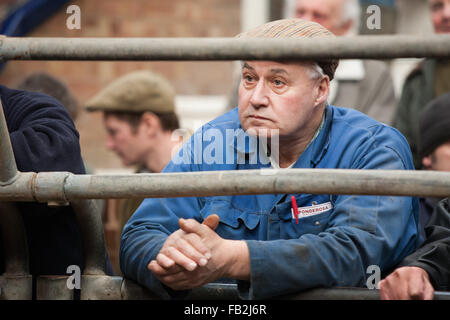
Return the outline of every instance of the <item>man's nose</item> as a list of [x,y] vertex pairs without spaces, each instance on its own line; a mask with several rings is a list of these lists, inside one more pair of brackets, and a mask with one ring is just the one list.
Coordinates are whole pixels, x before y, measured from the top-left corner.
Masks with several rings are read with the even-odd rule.
[[252,94],[250,101],[254,108],[267,107],[269,103],[267,88],[264,82],[265,81],[260,80],[254,88]]
[[113,150],[114,148],[114,142],[112,138],[108,135],[105,142],[105,147],[109,150]]

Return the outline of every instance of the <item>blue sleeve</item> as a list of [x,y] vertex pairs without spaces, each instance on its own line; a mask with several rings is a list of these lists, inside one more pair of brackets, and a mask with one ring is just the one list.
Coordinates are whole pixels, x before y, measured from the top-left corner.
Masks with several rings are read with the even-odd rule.
[[[418,243],[417,234],[418,203],[416,197],[402,197],[342,195],[335,197],[334,208],[325,230],[318,234],[305,234],[296,239],[266,241],[246,240],[250,252],[251,275],[250,282],[240,282],[241,294],[252,299],[260,299],[290,293],[315,287],[346,286],[365,286],[367,266],[378,265],[382,271],[393,267],[416,248]],[[402,153],[387,147],[378,147],[368,151],[366,155],[355,161],[354,169],[379,169],[396,170],[412,169],[412,162],[404,143],[397,146],[404,151]]]
[[[146,199],[132,216],[125,226],[121,237],[120,254],[120,267],[125,277],[132,279],[148,288],[154,293],[163,298],[171,298],[174,293],[169,289],[161,284],[159,280],[148,270],[147,265],[156,258],[165,241],[169,235],[179,229],[178,222],[178,218],[192,218],[201,221],[200,212],[200,198],[190,197],[183,197],[181,198],[162,198]],[[178,154],[179,158],[174,158],[166,167],[163,172],[181,172],[198,171],[198,166],[187,164],[191,161],[182,161],[184,154],[191,154],[192,139],[186,144],[185,144]]]

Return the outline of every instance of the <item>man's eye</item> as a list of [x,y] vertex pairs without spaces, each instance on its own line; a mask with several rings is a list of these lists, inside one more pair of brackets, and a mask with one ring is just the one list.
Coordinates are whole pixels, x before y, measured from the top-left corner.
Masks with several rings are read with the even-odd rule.
[[314,13],[314,19],[317,20],[321,20],[325,19],[325,16],[322,14],[318,13]]
[[251,82],[255,79],[251,76],[247,76],[249,75],[245,76],[244,75],[244,79],[248,82]]
[[275,86],[279,87],[277,86],[283,86],[284,84],[284,82],[280,80],[276,79],[272,82],[276,85]]
[[435,12],[439,11],[443,9],[443,3],[441,2],[436,2],[438,3],[434,3],[431,5],[431,9],[434,13]]

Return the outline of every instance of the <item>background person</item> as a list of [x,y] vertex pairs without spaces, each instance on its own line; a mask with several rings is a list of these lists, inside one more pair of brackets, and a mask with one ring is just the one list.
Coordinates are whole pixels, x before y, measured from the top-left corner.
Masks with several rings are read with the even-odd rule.
[[[422,160],[419,154],[419,114],[431,100],[447,92],[450,92],[450,59],[426,59],[417,66],[409,75],[405,81],[401,96],[393,122],[393,126],[400,130],[407,139],[412,151],[415,166],[418,170],[422,168]],[[434,29],[437,34],[450,34],[450,0],[428,0]]]
[[[179,127],[178,119],[175,113],[175,92],[171,85],[164,77],[150,71],[136,71],[121,77],[110,84],[96,95],[86,102],[85,107],[88,112],[99,111],[103,112],[104,125],[107,133],[106,147],[118,155],[125,166],[133,166],[137,168],[136,173],[160,172],[170,160],[173,152],[181,146],[182,138],[173,134]],[[119,231],[116,241],[119,241],[122,228],[144,199],[123,199],[117,205],[117,215],[120,224]],[[118,264],[115,269],[119,271]]]
[[[24,172],[66,171],[76,174],[84,174],[85,170],[81,157],[78,133],[68,112],[57,100],[45,94],[11,89],[0,85],[0,96],[18,170]],[[21,202],[15,204],[23,219],[28,244],[30,271],[34,280],[40,275],[66,275],[67,266],[78,265],[82,271],[84,267],[84,254],[80,230],[75,213],[72,206],[49,206],[45,203]],[[2,261],[0,267],[1,274],[4,266]]]
[[[395,271],[380,283],[380,298],[385,299],[432,299],[434,290],[450,290],[450,204],[449,199],[431,198],[420,198],[420,230],[426,240],[418,250],[403,260]],[[419,116],[420,121],[419,125],[420,129],[419,151],[423,166],[426,170],[445,171],[450,171],[450,92],[432,100]]]
[[428,223],[426,230],[427,238],[418,250],[403,260],[395,271],[379,283],[380,294],[380,298],[384,300],[405,300],[414,299],[429,300],[433,299],[434,290],[443,291],[450,291],[450,200],[447,198],[441,201],[435,208],[435,210]]
[[[336,72],[334,81],[330,83],[330,90],[329,103],[338,106],[354,108],[383,123],[390,124],[397,104],[393,83],[389,69],[384,62],[372,60],[346,59],[341,60]],[[319,23],[337,36],[351,36],[358,35],[359,31],[361,8],[358,0],[296,0],[295,17]]]
[[[450,171],[450,92],[431,101],[425,109],[419,114],[419,128],[420,132],[419,139],[419,154],[422,159],[422,165],[425,170],[444,171]],[[441,198],[429,198],[420,198],[420,229],[422,233],[424,228],[431,216],[431,215]]]

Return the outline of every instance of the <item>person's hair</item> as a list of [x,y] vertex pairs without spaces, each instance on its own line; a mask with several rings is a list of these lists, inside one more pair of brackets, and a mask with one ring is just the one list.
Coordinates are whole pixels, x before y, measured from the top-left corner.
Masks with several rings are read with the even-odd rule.
[[[142,117],[145,112],[139,112],[113,111],[105,111],[104,114],[106,116],[114,116],[123,121],[127,122],[135,133],[140,123]],[[165,113],[161,113],[151,112],[157,116],[161,124],[162,131],[173,131],[179,128],[179,121],[177,115],[173,112]]]
[[348,21],[352,21],[352,25],[351,28],[348,33],[350,35],[355,35],[359,34],[360,23],[361,15],[361,8],[360,4],[358,0],[345,0],[343,5],[341,19],[341,24],[343,24],[347,22]]
[[315,80],[321,78],[325,76],[325,74],[322,68],[316,62],[312,62],[314,63],[309,64],[307,70],[308,70],[308,74],[311,80]]
[[66,108],[73,120],[77,119],[78,111],[78,104],[76,100],[70,92],[66,85],[61,81],[56,78],[45,73],[35,73],[30,75],[24,79],[15,87],[20,90],[37,92],[46,94],[56,99]]

